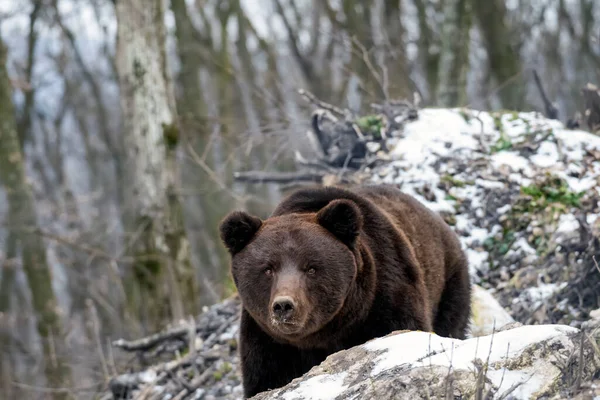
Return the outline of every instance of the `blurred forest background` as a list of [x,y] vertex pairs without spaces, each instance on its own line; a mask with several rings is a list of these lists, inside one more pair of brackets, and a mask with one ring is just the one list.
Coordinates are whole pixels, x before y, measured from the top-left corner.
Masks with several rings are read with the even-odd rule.
[[110,344],[113,339],[139,337],[196,314],[234,291],[228,276],[228,258],[217,236],[218,221],[232,208],[245,208],[265,218],[282,194],[274,185],[249,185],[233,181],[232,172],[243,170],[292,171],[295,150],[307,151],[306,135],[311,110],[296,91],[303,87],[323,100],[358,111],[385,97],[381,83],[385,79],[391,98],[411,98],[418,91],[425,106],[465,106],[481,109],[545,110],[532,76],[536,69],[563,123],[582,108],[581,89],[587,82],[600,83],[600,2],[591,0],[169,0],[1,0],[0,13],[0,398],[85,397],[95,391],[128,360],[115,359]]

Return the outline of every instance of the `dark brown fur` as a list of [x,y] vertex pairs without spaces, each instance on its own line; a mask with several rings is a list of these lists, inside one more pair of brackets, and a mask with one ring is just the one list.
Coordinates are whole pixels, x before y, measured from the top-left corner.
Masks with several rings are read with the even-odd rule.
[[[287,197],[265,221],[242,212],[233,212],[221,224],[221,236],[232,256],[232,273],[243,304],[241,321],[240,344],[244,391],[246,398],[259,392],[283,386],[321,362],[332,353],[402,329],[432,331],[441,336],[464,338],[470,313],[470,282],[466,258],[454,233],[439,216],[413,198],[389,186],[363,186],[351,190],[332,187],[302,189]],[[274,304],[289,299],[292,309],[289,318],[277,319]]]

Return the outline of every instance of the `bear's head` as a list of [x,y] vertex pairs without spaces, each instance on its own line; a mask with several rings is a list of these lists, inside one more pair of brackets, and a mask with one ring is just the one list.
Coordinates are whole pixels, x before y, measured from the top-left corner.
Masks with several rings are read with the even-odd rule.
[[288,214],[264,220],[239,211],[229,214],[220,225],[221,238],[232,256],[232,275],[245,309],[260,325],[274,336],[293,342],[301,341],[305,337],[318,331],[334,318],[341,309],[356,278],[358,267],[355,254],[358,238],[362,225],[362,215],[358,206],[350,200],[334,200],[316,213]]

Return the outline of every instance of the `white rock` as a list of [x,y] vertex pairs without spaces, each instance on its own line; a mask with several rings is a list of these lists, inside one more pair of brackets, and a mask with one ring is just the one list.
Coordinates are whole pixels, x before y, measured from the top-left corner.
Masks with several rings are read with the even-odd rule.
[[[333,400],[350,399],[383,400],[390,399],[445,398],[448,390],[448,376],[452,375],[451,394],[460,394],[465,398],[473,398],[477,390],[476,365],[487,365],[486,379],[481,383],[484,393],[490,392],[497,398],[509,393],[517,399],[550,397],[569,386],[562,377],[561,363],[566,362],[578,349],[579,340],[576,328],[560,325],[537,325],[514,328],[491,335],[463,340],[443,338],[431,333],[417,331],[407,332],[398,332],[332,355],[305,375],[294,380],[285,387],[258,394],[254,400],[281,399],[289,400],[304,399]],[[583,362],[587,365],[600,361],[598,355],[588,349],[584,354]],[[588,375],[594,372],[584,369]]]
[[489,292],[477,285],[473,285],[472,298],[472,317],[470,333],[472,337],[482,336],[491,334],[507,324],[515,322],[508,312],[502,308],[498,302]]

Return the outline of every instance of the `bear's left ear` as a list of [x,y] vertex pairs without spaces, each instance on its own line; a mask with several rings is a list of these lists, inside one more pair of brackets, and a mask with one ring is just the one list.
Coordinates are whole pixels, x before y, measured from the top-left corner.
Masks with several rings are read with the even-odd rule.
[[332,201],[317,213],[317,222],[326,229],[336,236],[336,237],[351,248],[354,244],[362,227],[363,220],[361,212],[358,206],[353,201],[342,199]]
[[243,249],[251,240],[262,225],[262,220],[247,213],[242,211],[234,211],[227,216],[221,223],[219,228],[221,239],[229,251],[231,255],[234,255]]

